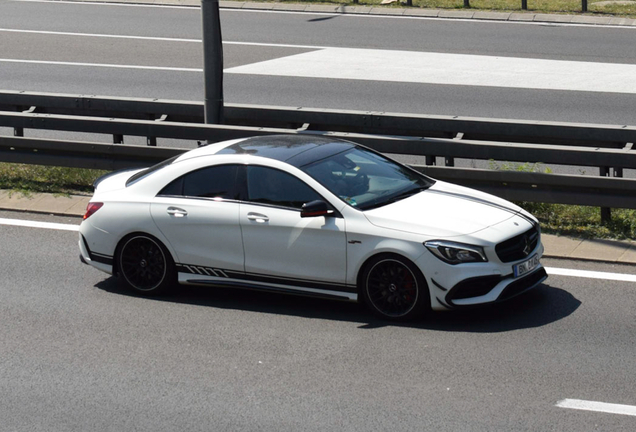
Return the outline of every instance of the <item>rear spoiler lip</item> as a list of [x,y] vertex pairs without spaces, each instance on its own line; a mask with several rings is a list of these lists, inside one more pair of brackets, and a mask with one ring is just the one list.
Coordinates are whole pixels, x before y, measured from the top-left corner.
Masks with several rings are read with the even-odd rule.
[[110,177],[126,172],[131,171],[129,172],[137,171],[141,168],[124,168],[126,169],[117,170],[103,175],[96,179],[93,183],[93,188],[96,189],[99,184],[103,181]]

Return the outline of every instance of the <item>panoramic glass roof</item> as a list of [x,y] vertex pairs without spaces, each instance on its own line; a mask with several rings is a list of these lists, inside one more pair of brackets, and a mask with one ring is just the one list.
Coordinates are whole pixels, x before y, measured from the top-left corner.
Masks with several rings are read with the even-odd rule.
[[337,139],[315,136],[291,135],[274,135],[270,136],[253,137],[232,145],[218,152],[217,154],[248,154],[283,161],[295,166],[300,167],[305,165],[355,147],[355,144]]

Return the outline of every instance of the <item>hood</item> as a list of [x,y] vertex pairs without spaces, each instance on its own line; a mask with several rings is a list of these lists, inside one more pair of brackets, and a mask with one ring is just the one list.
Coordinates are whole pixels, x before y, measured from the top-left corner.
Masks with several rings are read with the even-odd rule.
[[471,234],[500,223],[517,215],[528,219],[516,205],[488,194],[467,188],[439,181],[430,188],[415,195],[379,208],[363,212],[368,220],[375,226],[423,235],[447,238]]

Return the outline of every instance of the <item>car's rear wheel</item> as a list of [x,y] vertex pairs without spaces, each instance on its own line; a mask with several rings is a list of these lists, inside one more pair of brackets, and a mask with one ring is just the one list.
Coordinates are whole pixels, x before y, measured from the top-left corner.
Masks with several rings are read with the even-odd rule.
[[368,307],[377,315],[383,318],[398,321],[408,321],[420,317],[431,308],[428,288],[424,277],[417,267],[407,259],[396,255],[381,255],[371,259],[365,266],[360,282],[360,290],[363,298]]
[[164,293],[173,283],[175,275],[174,263],[168,251],[158,240],[143,234],[135,234],[123,240],[117,256],[118,273],[124,286],[137,292],[149,295]]

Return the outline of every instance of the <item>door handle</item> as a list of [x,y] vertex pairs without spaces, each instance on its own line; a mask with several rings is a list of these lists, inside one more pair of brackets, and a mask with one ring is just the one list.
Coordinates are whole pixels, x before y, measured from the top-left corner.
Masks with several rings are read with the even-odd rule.
[[183,217],[188,215],[187,211],[180,208],[174,207],[170,207],[167,209],[167,213],[172,216],[179,217]]
[[263,223],[269,221],[269,220],[268,216],[259,213],[255,213],[252,212],[248,213],[247,218],[252,221],[255,221],[259,223]]

